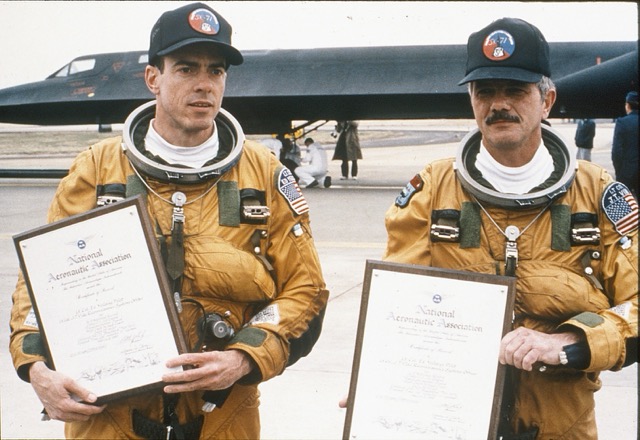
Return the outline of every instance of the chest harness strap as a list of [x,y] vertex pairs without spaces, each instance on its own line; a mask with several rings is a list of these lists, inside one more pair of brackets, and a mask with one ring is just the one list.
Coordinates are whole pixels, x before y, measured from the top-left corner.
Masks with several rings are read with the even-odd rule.
[[184,226],[185,218],[183,205],[184,206],[187,199],[184,193],[177,191],[172,195],[171,200],[173,203],[173,207],[171,233],[171,242],[169,247],[166,268],[169,275],[174,282],[182,276],[184,269]]
[[[217,185],[217,179],[203,193],[188,202],[187,197],[183,192],[177,191],[172,194],[171,200],[167,200],[155,191],[140,175],[136,168],[132,166],[139,179],[147,190],[164,202],[172,205],[171,242],[169,246],[166,258],[166,270],[171,280],[174,294],[174,301],[178,312],[182,312],[181,297],[181,281],[185,266],[184,259],[184,229],[185,221],[184,206],[196,202],[208,194]],[[175,409],[180,395],[163,393],[164,419],[162,424],[147,419],[134,410],[132,420],[135,432],[146,438],[163,438],[180,440],[199,437],[203,420],[202,416],[185,425],[180,425]]]
[[582,245],[586,244],[595,245],[600,245],[601,231],[597,225],[598,223],[597,215],[592,213],[584,212],[581,212],[571,215],[571,245]]
[[154,190],[139,173],[135,166],[131,163],[132,168],[147,190],[164,202],[173,206],[171,234],[172,238],[168,253],[166,265],[168,274],[173,281],[175,290],[174,296],[181,294],[180,283],[179,281],[184,270],[184,227],[185,221],[184,206],[191,204],[199,200],[205,196],[216,186],[218,179],[214,180],[210,186],[197,197],[189,201],[184,193],[177,191],[172,195],[171,200],[167,200]]
[[600,290],[604,290],[603,286],[595,275],[595,272],[592,266],[592,261],[600,260],[601,256],[599,250],[588,250],[583,253],[580,261],[583,269],[584,274],[587,278],[596,288]]
[[449,209],[437,210],[432,211],[431,220],[430,237],[433,242],[460,242],[460,211]]
[[460,211],[454,209],[432,210],[430,236],[432,242],[445,242],[460,243],[460,247],[464,249],[469,248],[480,248],[481,212],[479,206],[475,203],[471,202],[463,202]]

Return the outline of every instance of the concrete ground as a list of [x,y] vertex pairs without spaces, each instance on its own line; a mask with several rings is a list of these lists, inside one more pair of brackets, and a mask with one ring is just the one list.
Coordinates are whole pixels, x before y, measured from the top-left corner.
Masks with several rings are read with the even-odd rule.
[[[331,172],[335,185],[329,190],[319,188],[304,191],[310,205],[314,236],[323,267],[324,276],[331,294],[322,335],[312,353],[287,370],[284,374],[261,385],[262,437],[266,439],[338,439],[342,437],[345,410],[338,408],[338,400],[346,394],[349,388],[365,262],[369,259],[379,259],[385,246],[384,212],[407,181],[428,162],[434,159],[455,154],[457,143],[450,142],[427,145],[419,142],[404,145],[364,147],[358,181],[339,181],[339,162],[331,162]],[[12,367],[7,348],[9,310],[18,266],[12,239],[12,235],[43,224],[47,205],[55,190],[56,182],[43,180],[0,180],[0,200],[4,206],[0,218],[0,338],[0,391],[1,420],[0,439],[54,439],[63,437],[62,423],[57,421],[41,422],[39,413],[42,407],[29,385],[20,381]],[[599,437],[603,440],[633,440],[637,438],[637,407],[638,395],[637,364],[619,372],[603,372],[602,377],[604,387],[596,394]],[[425,123],[376,123],[375,128],[383,125],[385,130],[411,131],[458,130],[462,133],[474,124],[469,121],[442,121]],[[613,126],[610,122],[598,121],[598,125],[593,160],[611,170],[610,149]],[[0,168],[46,167],[55,168],[68,166],[69,158],[29,159],[22,157],[0,158]],[[575,124],[552,121],[553,125],[571,142],[575,129]],[[330,139],[327,132],[318,132],[318,140]],[[363,123],[361,131],[374,126]]]

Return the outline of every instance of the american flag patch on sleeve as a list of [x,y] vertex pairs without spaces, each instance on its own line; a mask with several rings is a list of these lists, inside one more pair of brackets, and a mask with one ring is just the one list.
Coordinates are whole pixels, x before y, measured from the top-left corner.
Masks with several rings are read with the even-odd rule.
[[631,192],[624,184],[618,182],[614,182],[606,188],[602,198],[602,207],[607,217],[613,224],[617,232],[623,236],[637,229],[638,227],[638,204]]
[[291,208],[296,214],[301,215],[309,211],[309,207],[293,175],[289,169],[284,166],[280,171],[278,177],[278,191],[282,194],[289,204]]

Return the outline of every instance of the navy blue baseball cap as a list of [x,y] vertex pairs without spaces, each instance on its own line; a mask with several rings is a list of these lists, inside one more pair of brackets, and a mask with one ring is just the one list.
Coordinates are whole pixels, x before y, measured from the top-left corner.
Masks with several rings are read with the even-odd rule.
[[228,64],[235,65],[243,64],[243,55],[235,48],[231,44],[232,27],[224,18],[206,4],[202,3],[194,3],[163,13],[154,26],[151,32],[148,56],[150,65],[156,62],[157,57],[166,55],[180,48],[196,43],[209,43],[219,48],[225,57]]
[[551,73],[549,57],[549,45],[538,28],[523,20],[515,18],[503,18],[493,22],[481,30],[472,34],[468,39],[467,54],[466,75],[457,85],[462,85],[469,82],[486,79],[505,79],[531,83],[537,83],[544,76],[550,77]]
[[638,93],[634,91],[628,92],[625,98],[625,102],[635,104],[637,105],[639,101],[638,97]]

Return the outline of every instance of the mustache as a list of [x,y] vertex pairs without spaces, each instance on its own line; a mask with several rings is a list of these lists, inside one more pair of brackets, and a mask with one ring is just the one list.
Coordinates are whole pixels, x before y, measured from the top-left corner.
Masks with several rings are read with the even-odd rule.
[[520,118],[518,116],[509,114],[508,112],[498,111],[485,118],[485,123],[488,125],[498,122],[502,121],[511,122],[520,122]]

